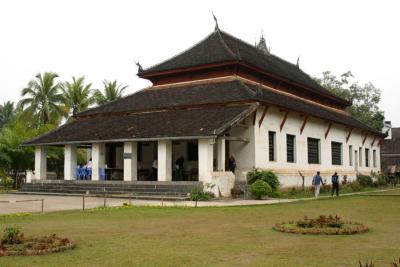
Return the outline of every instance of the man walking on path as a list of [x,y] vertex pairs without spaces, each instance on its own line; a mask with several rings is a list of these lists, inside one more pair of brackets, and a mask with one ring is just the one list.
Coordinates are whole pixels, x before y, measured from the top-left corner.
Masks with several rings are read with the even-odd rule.
[[314,186],[315,194],[315,198],[318,198],[319,196],[321,184],[324,185],[322,178],[319,171],[317,171],[317,173],[313,178],[312,185]]
[[334,192],[336,192],[336,195],[338,198],[339,194],[339,178],[337,174],[337,172],[335,172],[333,176],[332,174],[332,188],[331,195],[333,198]]

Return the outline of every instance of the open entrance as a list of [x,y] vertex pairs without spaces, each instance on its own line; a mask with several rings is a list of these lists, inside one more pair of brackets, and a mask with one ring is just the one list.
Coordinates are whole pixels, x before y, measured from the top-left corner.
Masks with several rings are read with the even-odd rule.
[[172,142],[172,181],[198,181],[198,140],[177,140]]
[[158,149],[156,141],[144,141],[142,142],[138,142],[137,146],[138,164],[138,177],[137,175],[139,181],[157,181],[157,175],[158,157],[157,153]]

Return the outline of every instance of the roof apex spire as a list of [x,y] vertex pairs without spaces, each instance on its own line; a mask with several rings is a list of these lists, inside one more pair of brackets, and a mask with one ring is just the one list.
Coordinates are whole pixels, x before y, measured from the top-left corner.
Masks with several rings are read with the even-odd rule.
[[213,14],[213,10],[212,12],[213,18],[215,22],[215,31],[219,31],[218,32],[220,31],[217,19],[214,13]]
[[270,48],[267,46],[264,34],[263,30],[259,41],[256,45],[256,48],[260,50],[262,52],[267,55],[270,55]]
[[297,59],[297,61],[296,66],[300,69],[299,63],[300,59],[300,55]]

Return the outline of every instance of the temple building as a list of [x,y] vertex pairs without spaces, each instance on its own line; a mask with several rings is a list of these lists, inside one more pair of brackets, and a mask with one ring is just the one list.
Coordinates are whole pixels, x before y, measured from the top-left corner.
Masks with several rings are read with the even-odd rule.
[[[178,185],[189,181],[214,185],[217,194],[227,196],[234,184],[246,180],[246,173],[254,168],[274,170],[283,186],[301,186],[303,175],[308,186],[316,171],[320,171],[324,178],[328,178],[336,171],[340,176],[347,175],[348,179],[355,179],[356,173],[369,174],[373,171],[380,171],[380,146],[384,135],[350,116],[346,109],[352,103],[333,94],[321,86],[295,64],[290,63],[270,53],[263,37],[257,45],[249,44],[217,28],[213,32],[190,48],[171,58],[151,67],[143,69],[139,66],[138,77],[152,81],[152,86],[138,91],[119,100],[79,113],[73,121],[62,126],[55,130],[26,142],[25,145],[35,146],[35,162],[34,179],[43,181],[47,178],[46,161],[46,151],[49,146],[65,146],[65,159],[64,180],[77,180],[77,148],[87,148],[91,151],[92,165],[91,182],[102,180],[103,169],[115,169],[105,180],[122,180],[126,185],[145,182]],[[234,173],[228,170],[228,160],[231,155],[235,158],[237,168]],[[151,177],[154,163],[157,168],[157,177]],[[175,175],[179,167],[183,168],[182,175]]]

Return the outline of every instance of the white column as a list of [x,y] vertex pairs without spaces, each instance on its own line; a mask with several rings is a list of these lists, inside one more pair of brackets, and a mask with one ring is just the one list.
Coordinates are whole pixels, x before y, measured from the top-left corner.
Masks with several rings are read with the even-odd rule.
[[225,171],[225,138],[222,137],[217,140],[217,170],[220,171]]
[[124,147],[117,146],[115,152],[115,167],[118,169],[122,169],[124,165],[124,155],[123,157],[124,151]]
[[198,167],[199,175],[199,181],[206,183],[211,181],[211,178],[213,170],[213,143],[214,143],[213,139],[199,139],[198,142],[198,161],[199,169]]
[[158,181],[171,181],[172,179],[172,141],[168,140],[159,140],[158,143],[158,160],[157,158],[158,166]]
[[43,146],[39,146],[35,147],[35,179],[40,180],[46,180],[47,176],[47,147]]
[[86,157],[86,162],[89,162],[90,158],[92,158],[92,149],[91,148],[87,148],[86,151],[86,155],[87,159]]
[[96,181],[100,180],[99,169],[101,168],[105,168],[105,144],[99,143],[94,143],[96,144],[92,144],[92,180]]
[[76,145],[65,145],[64,162],[64,180],[76,180],[77,159],[77,150]]
[[137,142],[125,142],[124,144],[123,157],[123,161],[124,171],[123,169],[124,177],[124,181],[136,181],[137,179]]

